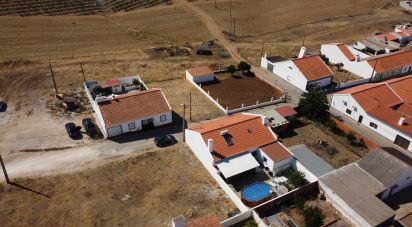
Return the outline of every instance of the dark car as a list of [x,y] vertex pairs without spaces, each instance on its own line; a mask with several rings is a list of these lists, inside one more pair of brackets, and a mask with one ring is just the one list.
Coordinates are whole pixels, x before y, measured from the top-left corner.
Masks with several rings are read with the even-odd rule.
[[154,140],[155,144],[159,147],[163,147],[170,146],[177,143],[178,142],[173,135],[165,135],[163,136],[159,136],[154,138]]
[[79,128],[73,123],[72,122],[65,124],[65,127],[66,131],[70,137],[74,139],[74,138],[78,138],[82,136],[81,135]]
[[5,101],[0,98],[0,112],[2,112],[6,110],[7,109],[7,105]]
[[97,129],[95,124],[94,124],[92,119],[90,118],[86,118],[82,120],[82,123],[83,127],[88,135],[91,136],[93,136],[97,134]]

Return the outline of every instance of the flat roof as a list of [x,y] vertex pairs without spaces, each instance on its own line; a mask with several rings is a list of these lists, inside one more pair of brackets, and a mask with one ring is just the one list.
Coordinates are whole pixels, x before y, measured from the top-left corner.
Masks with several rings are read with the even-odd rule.
[[314,153],[305,145],[301,144],[302,145],[296,145],[288,148],[293,153],[295,158],[306,168],[311,172],[317,177],[320,177],[335,170],[331,165],[326,162]]
[[395,211],[375,196],[387,189],[386,187],[362,169],[355,163],[352,163],[328,174],[319,178],[319,181],[328,187],[357,213],[366,221],[371,225],[375,226],[380,224],[395,216]]
[[222,160],[216,163],[217,166],[221,172],[225,177],[227,179],[233,176],[235,176],[242,173],[260,166],[260,165],[252,155],[251,153],[246,153],[232,157],[231,158]]
[[288,59],[281,56],[270,56],[266,58],[267,60],[273,63],[280,62],[288,60]]

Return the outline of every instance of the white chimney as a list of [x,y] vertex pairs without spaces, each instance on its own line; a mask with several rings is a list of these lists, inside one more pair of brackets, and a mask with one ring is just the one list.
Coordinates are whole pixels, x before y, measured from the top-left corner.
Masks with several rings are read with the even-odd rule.
[[208,139],[208,149],[209,153],[212,153],[213,152],[213,148],[214,142],[213,144],[213,139]]
[[268,117],[264,116],[262,116],[262,123],[266,126],[270,125],[269,124],[269,120]]
[[359,54],[358,54],[354,57],[356,57],[356,62],[360,62],[361,60],[361,58]]
[[186,221],[183,215],[179,215],[179,216],[173,218],[172,221],[172,227],[186,227]]
[[303,58],[306,54],[306,47],[302,46],[299,53],[298,58]]
[[398,122],[399,127],[400,126],[404,125],[406,119],[403,117],[401,117]]

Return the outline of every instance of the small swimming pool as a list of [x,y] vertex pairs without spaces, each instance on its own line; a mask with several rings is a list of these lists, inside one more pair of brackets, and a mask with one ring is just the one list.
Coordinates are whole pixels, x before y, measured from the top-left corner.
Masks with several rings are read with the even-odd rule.
[[255,206],[268,200],[271,199],[273,193],[270,185],[263,182],[258,182],[247,186],[243,189],[241,193],[242,199],[243,202],[250,207]]

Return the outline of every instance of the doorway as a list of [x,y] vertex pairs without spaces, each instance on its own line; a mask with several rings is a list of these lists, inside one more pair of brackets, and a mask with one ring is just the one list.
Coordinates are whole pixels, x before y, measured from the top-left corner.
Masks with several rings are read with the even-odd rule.
[[398,135],[397,136],[394,142],[394,143],[407,150],[410,144],[410,141]]
[[363,116],[361,114],[358,119],[358,124],[361,124],[363,120]]

